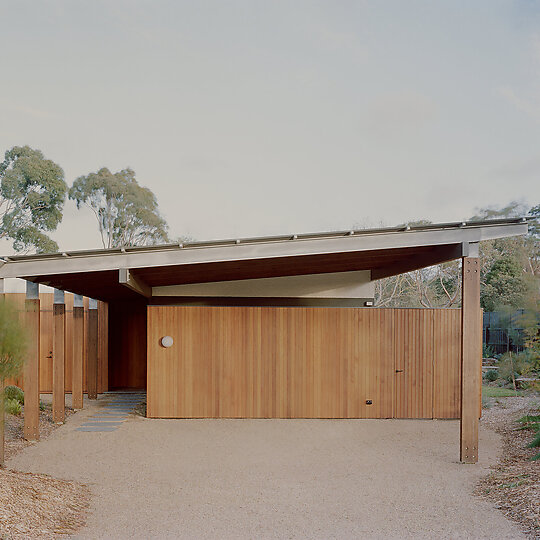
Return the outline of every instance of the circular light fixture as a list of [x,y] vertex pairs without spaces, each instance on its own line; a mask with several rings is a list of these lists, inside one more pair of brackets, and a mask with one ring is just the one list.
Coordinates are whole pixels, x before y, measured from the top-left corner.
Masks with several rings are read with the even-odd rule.
[[173,345],[174,341],[172,337],[170,336],[163,336],[160,341],[161,345],[165,348],[169,348]]

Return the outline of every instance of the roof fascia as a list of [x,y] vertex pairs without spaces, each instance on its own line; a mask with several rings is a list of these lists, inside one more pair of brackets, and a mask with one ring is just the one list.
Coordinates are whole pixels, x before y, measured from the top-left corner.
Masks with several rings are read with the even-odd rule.
[[527,223],[506,224],[445,229],[395,231],[391,232],[306,239],[292,239],[285,241],[183,248],[179,247],[160,250],[114,252],[108,253],[98,250],[95,254],[56,256],[48,258],[13,260],[4,263],[0,268],[0,277],[6,278],[17,277],[21,278],[57,274],[117,270],[121,268],[131,269],[230,261],[241,261],[258,259],[379,250],[467,243],[526,234],[528,230]]

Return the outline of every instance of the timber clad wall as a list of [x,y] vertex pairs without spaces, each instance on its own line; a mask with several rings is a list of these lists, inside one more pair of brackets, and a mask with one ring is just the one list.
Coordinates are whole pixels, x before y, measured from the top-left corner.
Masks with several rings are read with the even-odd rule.
[[[148,306],[148,417],[201,417],[364,418],[459,418],[460,310],[343,308],[198,307]],[[174,345],[166,350],[158,342],[165,334],[173,337]]]
[[[53,293],[40,293],[40,354],[39,363],[40,393],[52,393],[53,361]],[[107,304],[103,302],[98,302],[98,392],[105,392],[108,388],[108,313]],[[65,339],[65,392],[71,392],[72,378],[73,343],[73,295],[66,292],[65,297],[66,308]],[[87,350],[86,343],[88,320],[88,298],[84,298],[84,320],[85,326],[83,339],[85,343],[83,350],[83,391],[87,392],[86,381],[86,368]],[[26,295],[22,293],[6,293],[5,297],[14,304],[24,318],[24,306]],[[17,385],[21,388],[25,387],[22,375],[20,378],[9,382]]]

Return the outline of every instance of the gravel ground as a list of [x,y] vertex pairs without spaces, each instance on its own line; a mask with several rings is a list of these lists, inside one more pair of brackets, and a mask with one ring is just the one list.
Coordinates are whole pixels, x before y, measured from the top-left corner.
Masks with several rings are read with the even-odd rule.
[[100,404],[89,405],[38,445],[30,446],[11,459],[8,466],[24,471],[47,474],[88,484],[93,495],[87,524],[75,538],[88,539],[210,538],[231,539],[258,538],[388,538],[525,538],[517,527],[494,508],[494,504],[472,495],[476,484],[497,458],[501,437],[491,430],[481,429],[481,463],[477,466],[458,463],[459,422],[453,421],[351,420],[155,420],[132,416],[114,432],[92,433],[74,431]]

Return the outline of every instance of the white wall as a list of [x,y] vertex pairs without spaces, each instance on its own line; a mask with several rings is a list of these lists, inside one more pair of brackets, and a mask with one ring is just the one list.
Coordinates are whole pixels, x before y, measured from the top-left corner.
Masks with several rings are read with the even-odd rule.
[[269,297],[312,298],[373,298],[375,285],[371,280],[371,271],[355,271],[335,273],[242,280],[166,286],[152,288],[152,296],[180,296]]

